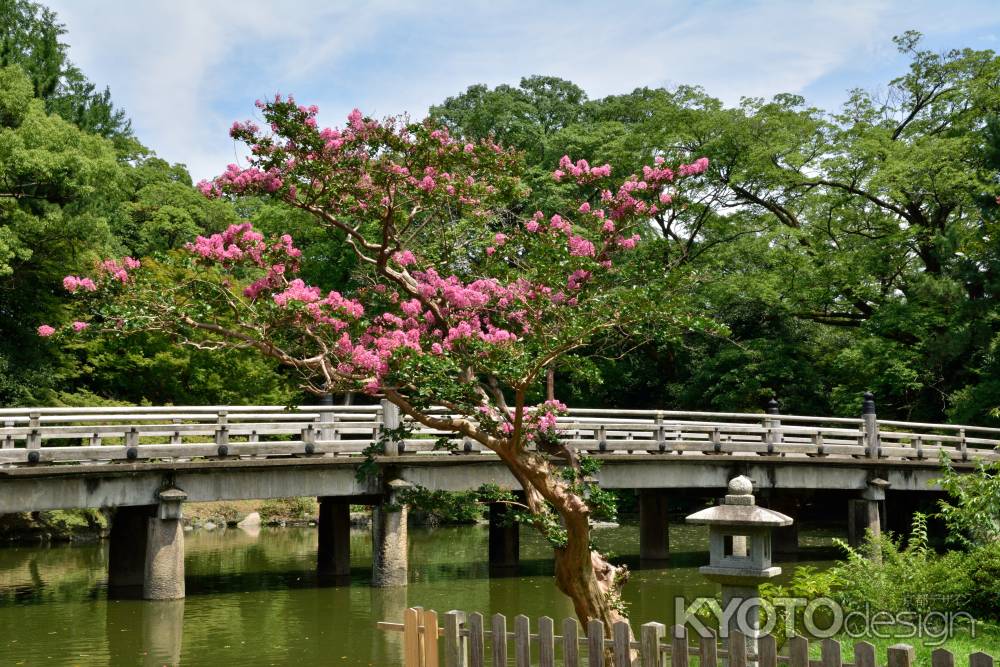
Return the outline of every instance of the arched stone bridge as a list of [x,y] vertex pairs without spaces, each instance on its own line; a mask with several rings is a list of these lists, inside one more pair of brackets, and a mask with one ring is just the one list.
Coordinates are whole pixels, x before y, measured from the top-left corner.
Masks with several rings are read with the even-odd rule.
[[[338,577],[348,572],[348,505],[374,504],[374,584],[406,584],[406,509],[390,501],[399,488],[414,484],[430,489],[469,490],[490,482],[515,489],[516,483],[494,455],[476,443],[415,424],[406,440],[379,446],[380,429],[401,424],[396,407],[384,403],[370,406],[227,406],[0,409],[0,514],[51,509],[114,508],[109,586],[153,598],[183,597],[183,533],[179,522],[184,502],[314,496],[320,498],[320,569]],[[841,493],[847,502],[849,528],[855,539],[869,529],[877,532],[886,521],[886,498],[933,492],[944,456],[959,470],[972,470],[977,460],[998,458],[1000,429],[879,420],[869,399],[860,418],[842,418],[787,415],[634,410],[574,409],[558,423],[566,441],[604,461],[597,480],[605,487],[640,491],[640,555],[647,560],[667,558],[667,494],[717,495],[735,474],[753,478],[762,501],[794,517],[799,496],[813,492]],[[490,561],[498,568],[513,567],[517,560],[517,528],[501,525],[498,511],[492,511]],[[377,449],[378,477],[359,480],[356,472],[368,453]],[[794,548],[797,538],[795,526],[776,543],[777,550]]]

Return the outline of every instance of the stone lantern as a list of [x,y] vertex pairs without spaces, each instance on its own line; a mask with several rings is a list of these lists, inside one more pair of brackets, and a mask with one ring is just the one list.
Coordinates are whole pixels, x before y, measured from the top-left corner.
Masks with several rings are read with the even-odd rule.
[[707,578],[722,584],[723,610],[730,611],[728,631],[739,630],[746,635],[749,655],[755,657],[759,627],[759,585],[781,573],[781,568],[771,564],[771,533],[774,528],[791,525],[794,521],[786,515],[756,505],[751,480],[743,475],[729,481],[727,494],[721,504],[695,513],[686,518],[688,523],[709,525],[710,564],[699,569]]

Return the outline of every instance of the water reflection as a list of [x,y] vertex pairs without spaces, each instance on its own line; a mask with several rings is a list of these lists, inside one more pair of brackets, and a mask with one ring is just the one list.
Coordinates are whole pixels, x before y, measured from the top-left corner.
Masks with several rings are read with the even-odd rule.
[[[330,587],[316,574],[316,528],[263,529],[257,537],[240,530],[186,533],[187,600],[170,603],[106,599],[107,545],[0,548],[0,664],[144,665],[285,665],[289,664],[386,665],[401,664],[401,635],[375,630],[377,620],[401,621],[406,606],[418,605],[443,611],[453,609],[561,619],[574,613],[568,600],[556,591],[552,578],[553,567],[549,547],[529,529],[521,532],[521,564],[516,577],[490,578],[486,560],[488,532],[484,526],[410,530],[410,586],[387,589],[370,588],[371,543],[367,531],[352,531],[350,586]],[[698,576],[696,568],[706,561],[707,541],[703,530],[683,525],[671,526],[671,561],[667,568],[638,569],[638,529],[628,526],[595,532],[597,545],[634,569],[624,596],[634,623],[673,621],[673,596],[715,594],[715,587]],[[804,563],[816,564],[816,557],[829,556],[830,534],[803,531]]]

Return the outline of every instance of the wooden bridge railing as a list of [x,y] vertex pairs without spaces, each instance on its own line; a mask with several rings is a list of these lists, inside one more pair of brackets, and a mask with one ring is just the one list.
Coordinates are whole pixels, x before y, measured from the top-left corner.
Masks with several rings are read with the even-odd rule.
[[[855,644],[852,655],[845,660],[840,643],[832,638],[820,642],[820,660],[810,660],[809,640],[801,636],[791,638],[780,651],[774,637],[769,635],[758,638],[756,655],[749,652],[746,638],[737,631],[721,642],[713,631],[690,638],[685,625],[672,626],[668,635],[666,626],[659,623],[645,623],[638,638],[634,640],[629,624],[622,622],[614,624],[610,639],[606,639],[604,623],[592,619],[584,637],[575,619],[565,619],[556,635],[554,620],[548,617],[539,618],[533,631],[526,615],[515,616],[513,633],[508,631],[507,620],[502,614],[494,614],[487,629],[482,614],[451,611],[439,618],[437,613],[416,607],[406,610],[403,623],[379,622],[379,629],[403,634],[404,667],[507,667],[512,656],[516,667],[555,667],[558,649],[563,667],[605,667],[609,656],[614,667],[690,667],[693,657],[699,667],[744,667],[755,664],[761,667],[874,667],[887,663],[888,667],[913,667],[917,664],[913,647],[901,643],[888,648],[885,663],[877,659],[875,647],[866,641]],[[932,652],[932,667],[955,667],[955,656],[943,647]],[[967,656],[968,667],[994,667],[994,658],[985,653],[978,652]],[[512,642],[514,655],[507,654]]]
[[[187,460],[191,458],[357,455],[377,441],[381,427],[401,423],[392,405],[304,406],[289,409],[278,406],[222,406],[74,408],[0,408],[0,464],[43,463],[94,463],[143,460]],[[583,451],[613,454],[737,454],[812,457],[853,457],[936,460],[941,452],[956,461],[997,457],[1000,429],[871,419],[762,414],[636,410],[573,409],[557,422],[565,440]],[[393,443],[385,454],[441,454],[486,453],[479,443],[409,422],[413,432],[400,443]],[[447,451],[440,451],[440,438],[447,442]]]

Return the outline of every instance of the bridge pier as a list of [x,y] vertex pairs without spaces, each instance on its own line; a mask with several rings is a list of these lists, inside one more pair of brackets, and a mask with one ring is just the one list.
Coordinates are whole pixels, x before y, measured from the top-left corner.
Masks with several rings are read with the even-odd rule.
[[669,540],[668,493],[658,489],[639,490],[640,538],[640,560],[652,564],[669,559]]
[[488,547],[489,568],[491,576],[511,576],[517,573],[519,562],[519,523],[509,520],[510,506],[502,503],[489,503],[489,524]]
[[110,598],[141,598],[147,600],[173,600],[185,597],[184,572],[184,536],[181,521],[181,507],[188,495],[178,489],[167,489],[159,492],[160,504],[153,506],[121,507],[117,509],[112,525],[109,561],[108,590]]
[[322,577],[332,577],[335,583],[346,583],[350,573],[350,498],[340,497],[319,497],[317,572]]
[[793,518],[794,522],[789,526],[775,528],[772,532],[772,552],[777,555],[796,555],[799,551],[799,531],[801,508],[801,499],[796,496],[781,494],[762,498],[762,505],[769,509],[779,512]]
[[399,492],[411,484],[399,479],[388,482],[385,500],[373,507],[372,516],[373,560],[373,587],[390,587],[407,585],[408,573],[408,540],[407,525],[408,507],[400,501]]
[[867,487],[862,493],[860,498],[849,499],[848,524],[849,545],[857,547],[862,544],[868,531],[875,537],[881,536],[884,513],[884,505],[886,494],[885,489],[889,484],[884,479],[874,479],[869,482]]

